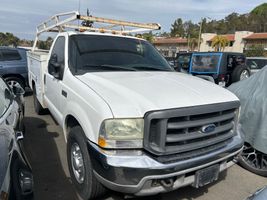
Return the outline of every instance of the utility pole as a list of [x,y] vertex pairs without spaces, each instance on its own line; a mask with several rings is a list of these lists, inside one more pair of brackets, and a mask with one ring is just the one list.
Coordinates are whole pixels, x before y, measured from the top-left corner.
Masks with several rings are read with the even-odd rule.
[[199,32],[198,45],[198,53],[200,50],[200,45],[201,37],[203,22],[203,18],[201,18],[201,20]]

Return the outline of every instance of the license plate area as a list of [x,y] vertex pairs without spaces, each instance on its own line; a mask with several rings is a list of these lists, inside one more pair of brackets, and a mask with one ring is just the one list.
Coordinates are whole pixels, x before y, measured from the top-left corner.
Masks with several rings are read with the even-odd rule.
[[214,165],[207,168],[202,169],[196,172],[195,177],[195,183],[192,185],[197,188],[204,186],[213,182],[217,180],[219,175],[219,173],[220,165]]

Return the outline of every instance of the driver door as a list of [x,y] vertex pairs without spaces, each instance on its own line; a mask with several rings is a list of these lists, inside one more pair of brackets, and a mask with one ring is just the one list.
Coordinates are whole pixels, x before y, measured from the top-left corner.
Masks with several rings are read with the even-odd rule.
[[[57,122],[61,124],[63,116],[61,112],[61,100],[62,84],[63,74],[65,66],[65,37],[61,36],[57,38],[52,50],[48,64],[48,69],[45,73],[44,81],[45,87],[45,100],[50,111],[53,116],[57,121]],[[53,58],[53,62],[55,62],[59,65],[61,66],[59,70],[61,71],[62,77],[58,77],[55,75],[53,70],[50,70],[50,66],[52,61]]]

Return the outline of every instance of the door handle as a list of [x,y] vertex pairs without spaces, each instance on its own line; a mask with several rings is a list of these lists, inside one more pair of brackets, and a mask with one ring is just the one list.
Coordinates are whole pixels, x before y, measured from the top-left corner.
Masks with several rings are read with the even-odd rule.
[[67,92],[64,90],[62,90],[62,95],[67,98]]
[[46,83],[46,74],[44,74],[44,86]]

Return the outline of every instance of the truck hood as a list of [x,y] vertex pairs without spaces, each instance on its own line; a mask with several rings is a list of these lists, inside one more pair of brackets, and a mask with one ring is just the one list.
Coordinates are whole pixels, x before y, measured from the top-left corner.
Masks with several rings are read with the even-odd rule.
[[205,80],[185,74],[176,72],[97,72],[95,73],[89,73],[77,76],[77,78],[101,96],[110,107],[114,117],[118,118],[143,117],[147,111],[196,106],[199,105],[220,103],[239,100],[234,94],[233,94],[225,89]]

